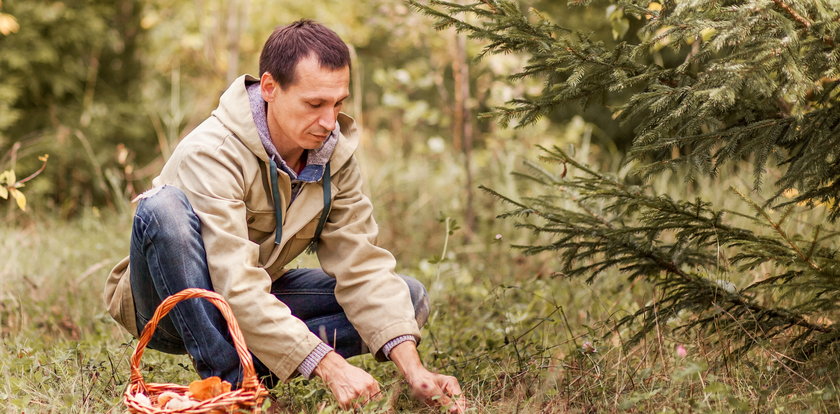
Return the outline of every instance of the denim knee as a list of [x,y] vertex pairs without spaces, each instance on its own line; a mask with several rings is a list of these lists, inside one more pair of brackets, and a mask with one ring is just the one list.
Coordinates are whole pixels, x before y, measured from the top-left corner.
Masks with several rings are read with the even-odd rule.
[[404,275],[400,275],[407,285],[409,289],[410,296],[414,307],[416,320],[419,328],[422,328],[426,323],[430,313],[430,302],[426,288],[420,281],[412,277]]
[[174,236],[181,232],[190,232],[195,230],[199,223],[190,203],[183,191],[176,187],[165,185],[148,190],[137,197],[139,203],[135,215],[148,224],[152,222],[161,230],[159,234]]
[[165,185],[153,188],[141,194],[135,199],[139,201],[137,209],[137,214],[141,214],[149,212],[154,214],[159,221],[166,221],[182,217],[185,211],[192,213],[192,208],[186,196],[183,191],[176,187],[168,185]]

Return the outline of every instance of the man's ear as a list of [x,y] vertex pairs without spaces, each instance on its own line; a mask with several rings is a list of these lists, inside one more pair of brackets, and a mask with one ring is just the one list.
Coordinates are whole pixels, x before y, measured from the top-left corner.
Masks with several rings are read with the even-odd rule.
[[279,84],[275,81],[270,73],[266,72],[261,75],[260,81],[260,89],[263,100],[267,102],[271,102],[275,100],[279,93],[280,88]]

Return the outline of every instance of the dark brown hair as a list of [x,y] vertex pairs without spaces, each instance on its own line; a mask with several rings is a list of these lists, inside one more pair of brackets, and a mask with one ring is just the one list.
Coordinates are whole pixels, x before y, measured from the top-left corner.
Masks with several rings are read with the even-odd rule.
[[284,90],[295,82],[295,69],[298,62],[311,54],[317,57],[321,66],[327,68],[335,70],[350,66],[350,56],[348,47],[334,31],[320,24],[308,19],[302,19],[288,25],[275,28],[265,43],[260,56],[259,65],[260,76],[267,71]]

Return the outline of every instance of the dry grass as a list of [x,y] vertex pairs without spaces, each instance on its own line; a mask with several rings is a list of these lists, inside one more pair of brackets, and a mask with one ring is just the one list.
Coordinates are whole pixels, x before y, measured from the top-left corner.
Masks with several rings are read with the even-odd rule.
[[[511,223],[492,219],[500,209],[489,197],[477,196],[478,226],[469,234],[446,220],[460,215],[463,176],[457,156],[437,154],[433,165],[425,157],[389,158],[382,155],[389,149],[368,147],[368,180],[382,230],[381,243],[397,253],[401,270],[425,282],[433,298],[434,309],[420,347],[424,361],[432,368],[459,377],[474,413],[536,412],[567,413],[622,412],[840,412],[840,398],[835,387],[838,369],[834,357],[802,364],[765,343],[740,360],[730,360],[728,343],[714,343],[694,332],[679,333],[672,331],[673,321],[662,321],[655,334],[633,347],[623,346],[630,332],[615,329],[614,321],[657,297],[650,287],[640,282],[625,284],[618,273],[607,274],[590,285],[553,276],[553,257],[526,257],[508,246],[529,236],[516,231]],[[121,413],[120,396],[128,381],[128,358],[135,342],[109,319],[100,300],[106,270],[127,251],[129,218],[108,212],[98,215],[93,212],[72,222],[57,221],[46,215],[0,225],[0,343],[0,412]],[[339,411],[320,382],[297,379],[272,390],[272,412],[332,412]],[[384,399],[366,408],[365,412],[432,412],[411,400],[390,364],[375,363],[369,356],[353,360],[370,371],[383,383]],[[186,357],[147,352],[143,359],[148,381],[186,383],[196,378]],[[508,194],[519,190],[502,167],[517,159],[513,142],[487,151],[477,164],[480,174]],[[687,188],[677,180],[664,178],[655,185],[678,196],[701,196],[730,209],[732,200],[720,194],[720,183],[702,180]],[[312,258],[303,258],[300,264],[313,265]],[[749,279],[754,275],[732,275]]]

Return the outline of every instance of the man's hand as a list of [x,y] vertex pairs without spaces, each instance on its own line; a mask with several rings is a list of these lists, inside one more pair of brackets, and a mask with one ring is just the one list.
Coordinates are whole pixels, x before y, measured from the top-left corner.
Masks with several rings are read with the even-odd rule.
[[430,372],[422,365],[417,352],[415,343],[411,341],[404,341],[392,349],[389,356],[396,365],[407,381],[413,395],[428,405],[446,407],[450,413],[463,413],[466,408],[466,402],[457,379],[453,377]]
[[371,400],[380,396],[380,388],[378,383],[373,377],[363,370],[350,364],[342,357],[332,350],[323,358],[313,372],[324,381],[338,402],[341,409],[348,409],[359,408]]

